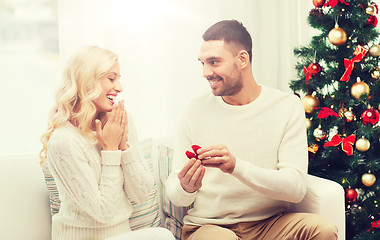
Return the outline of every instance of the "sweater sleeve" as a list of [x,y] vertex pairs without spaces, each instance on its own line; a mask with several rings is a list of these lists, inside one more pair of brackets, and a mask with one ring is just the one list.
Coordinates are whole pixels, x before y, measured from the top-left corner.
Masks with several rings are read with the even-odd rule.
[[133,120],[129,114],[128,116],[128,140],[129,148],[125,151],[122,152],[121,161],[121,165],[123,173],[124,179],[124,189],[128,197],[133,201],[140,203],[144,201],[148,198],[154,184],[154,180],[152,174],[149,170],[144,160],[140,150],[137,135],[136,129],[134,125]]
[[57,183],[58,190],[61,195],[69,198],[82,210],[88,214],[97,221],[103,223],[109,222],[117,212],[115,206],[120,198],[122,177],[120,173],[120,167],[121,151],[102,151],[101,154],[102,161],[101,166],[101,176],[99,182],[89,164],[90,160],[88,159],[91,155],[90,152],[85,152],[85,144],[74,137],[70,135],[65,136],[59,135],[51,138],[48,144],[48,165],[53,177]]
[[237,159],[235,169],[231,174],[250,187],[271,198],[278,200],[293,202],[298,202],[302,200],[306,192],[307,187],[305,178],[307,173],[307,142],[304,109],[300,101],[290,107],[294,110],[289,115],[283,134],[282,140],[278,150],[278,160],[277,169],[267,169],[256,166],[251,162],[241,159]]
[[172,167],[171,173],[169,175],[165,184],[165,187],[167,196],[172,203],[177,206],[188,206],[196,199],[197,191],[193,193],[189,193],[184,190],[181,185],[178,176],[178,174],[181,170],[188,160],[185,155],[186,150],[191,146],[191,143],[188,124],[187,123],[187,118],[183,117],[178,129],[178,133],[176,137]]

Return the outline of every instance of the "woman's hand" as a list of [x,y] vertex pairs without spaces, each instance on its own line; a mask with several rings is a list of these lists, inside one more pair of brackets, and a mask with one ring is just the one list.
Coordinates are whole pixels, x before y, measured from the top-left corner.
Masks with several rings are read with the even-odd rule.
[[127,150],[129,148],[129,144],[127,143],[128,139],[127,135],[128,133],[128,118],[125,110],[124,109],[124,113],[123,113],[126,120],[125,122],[125,126],[123,135],[121,141],[119,145],[119,149],[123,151]]
[[114,151],[119,149],[119,146],[124,134],[126,123],[126,113],[123,106],[123,102],[119,102],[118,104],[114,105],[109,118],[103,128],[100,120],[98,119],[95,120],[96,130],[96,135],[99,142],[103,150],[108,151]]

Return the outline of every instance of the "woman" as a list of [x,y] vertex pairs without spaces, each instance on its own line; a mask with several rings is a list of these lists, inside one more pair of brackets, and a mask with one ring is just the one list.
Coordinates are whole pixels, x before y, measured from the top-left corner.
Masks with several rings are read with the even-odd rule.
[[[44,147],[41,153],[41,160],[46,161],[50,171],[56,182],[61,202],[59,213],[55,214],[52,219],[52,240],[60,240],[105,239],[131,231],[129,224],[129,218],[132,212],[132,206],[130,201],[142,202],[148,197],[153,185],[153,178],[145,167],[139,150],[135,128],[131,120],[124,109],[123,102],[115,103],[116,96],[122,91],[118,58],[114,53],[108,50],[94,46],[89,46],[76,53],[69,61],[64,71],[63,82],[56,95],[56,106],[49,119],[49,129],[41,138]],[[133,239],[138,239],[135,234],[139,232],[143,239],[149,239],[149,236],[161,239],[173,239],[166,229],[154,228],[145,231],[141,230],[133,233]],[[129,239],[126,233],[124,239]]]

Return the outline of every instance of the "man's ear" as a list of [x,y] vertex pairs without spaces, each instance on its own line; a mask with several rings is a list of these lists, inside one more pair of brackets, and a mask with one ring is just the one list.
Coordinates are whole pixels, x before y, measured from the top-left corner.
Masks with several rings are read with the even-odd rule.
[[250,63],[249,56],[248,52],[246,50],[242,50],[240,51],[239,51],[238,55],[239,61],[239,65],[241,69],[242,69],[246,68],[249,64]]

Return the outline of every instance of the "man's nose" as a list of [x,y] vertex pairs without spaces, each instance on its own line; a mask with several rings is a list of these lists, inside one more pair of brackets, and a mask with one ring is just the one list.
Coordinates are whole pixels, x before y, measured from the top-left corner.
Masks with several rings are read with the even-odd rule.
[[213,73],[211,69],[205,66],[203,68],[203,77],[207,78],[213,75]]

